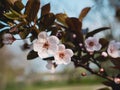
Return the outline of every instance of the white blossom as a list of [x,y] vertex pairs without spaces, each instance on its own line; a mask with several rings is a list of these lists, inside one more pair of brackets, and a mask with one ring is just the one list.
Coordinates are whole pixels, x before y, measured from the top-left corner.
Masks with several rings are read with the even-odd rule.
[[38,52],[39,57],[44,58],[45,58],[51,55],[55,55],[53,54],[58,50],[58,46],[59,40],[56,36],[48,36],[46,32],[43,32],[39,33],[37,41],[36,39],[34,43],[33,42],[33,47],[34,51]]
[[120,57],[120,42],[110,41],[110,43],[109,43],[107,51],[110,56],[114,58]]
[[95,37],[88,37],[85,41],[85,46],[87,51],[91,52],[98,51],[100,50],[102,46],[101,45],[99,42],[99,39]]
[[57,52],[54,57],[55,59],[55,63],[58,64],[67,64],[71,62],[71,58],[73,55],[73,51],[70,49],[65,49],[65,46],[62,44],[60,44]]
[[7,33],[3,35],[2,38],[3,41],[1,41],[5,44],[12,44],[15,40],[15,39],[12,34],[8,33]]

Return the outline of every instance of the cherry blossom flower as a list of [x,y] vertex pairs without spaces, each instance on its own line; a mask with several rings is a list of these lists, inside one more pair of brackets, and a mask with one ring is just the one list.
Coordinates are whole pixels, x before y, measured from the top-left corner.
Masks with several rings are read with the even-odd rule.
[[71,62],[71,58],[73,55],[73,51],[70,49],[65,49],[65,46],[62,44],[60,44],[57,52],[54,57],[55,59],[55,63],[58,64],[67,64]]
[[3,35],[2,38],[4,44],[12,44],[15,40],[15,39],[12,34],[8,33],[7,33]]
[[120,42],[110,41],[110,43],[109,43],[107,51],[110,56],[114,58],[120,57]]
[[90,52],[99,51],[101,48],[102,47],[100,43],[99,44],[99,39],[95,37],[88,37],[85,41],[86,50]]
[[34,51],[38,52],[39,57],[44,58],[45,58],[51,55],[55,55],[54,54],[58,49],[59,39],[55,36],[48,36],[46,32],[43,32],[39,33],[37,41],[36,39],[34,43],[33,42],[33,47]]

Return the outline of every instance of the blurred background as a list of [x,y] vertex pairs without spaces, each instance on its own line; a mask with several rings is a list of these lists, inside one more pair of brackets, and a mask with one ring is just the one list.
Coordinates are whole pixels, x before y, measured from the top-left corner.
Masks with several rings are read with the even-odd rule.
[[[36,60],[27,61],[26,57],[29,51],[30,50],[25,50],[24,52],[22,46],[25,41],[24,41],[20,40],[15,42],[11,45],[4,46],[0,51],[0,90],[74,90],[72,89],[79,90],[95,90],[101,87],[106,87],[100,83],[104,80],[91,74],[82,68],[74,68],[74,67],[73,63],[70,64],[66,66],[65,65],[61,65],[57,67],[55,72],[53,73],[46,69],[46,65],[47,63],[39,58],[35,59]],[[92,7],[91,11],[88,14],[85,18],[83,22],[83,26],[82,29],[84,29],[88,28],[89,31],[102,27],[111,27],[111,31],[106,31],[96,35],[99,37],[104,37],[110,40],[114,39],[118,41],[120,41],[120,31],[119,33],[120,27],[120,0],[41,0],[41,6],[46,5],[44,4],[50,3],[51,5],[51,11],[55,13],[65,12],[66,13],[71,17],[78,17],[82,9],[86,7]],[[116,73],[112,69],[112,73],[109,69],[108,71],[111,75]],[[91,67],[97,70],[97,67],[91,63]],[[104,64],[109,62],[104,62],[103,66],[106,66],[107,69],[108,67]],[[23,1],[25,5],[27,0],[23,0]],[[88,74],[87,75],[87,76],[84,75]]]

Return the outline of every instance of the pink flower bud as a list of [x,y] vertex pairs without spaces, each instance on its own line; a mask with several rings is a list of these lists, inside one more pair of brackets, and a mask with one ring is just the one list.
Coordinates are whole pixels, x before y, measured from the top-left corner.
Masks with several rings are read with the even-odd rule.
[[120,84],[120,78],[114,78],[114,82],[117,84]]
[[15,39],[12,34],[8,33],[7,33],[3,35],[2,40],[3,38],[3,43],[6,44],[12,44],[15,40]]
[[106,52],[102,52],[102,54],[101,55],[105,57],[109,56],[108,55]]

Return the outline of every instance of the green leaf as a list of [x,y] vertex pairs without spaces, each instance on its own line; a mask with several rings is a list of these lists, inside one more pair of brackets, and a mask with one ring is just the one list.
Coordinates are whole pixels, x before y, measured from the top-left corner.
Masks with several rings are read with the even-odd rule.
[[27,60],[29,60],[34,59],[38,57],[38,53],[32,50],[32,51],[29,52],[27,56]]
[[27,17],[26,18],[28,22],[34,21],[34,20],[37,16],[38,10],[39,12],[40,4],[40,0],[28,0],[28,1],[25,7],[25,12],[23,13],[27,15]]
[[41,8],[41,16],[43,16],[49,13],[50,11],[50,3],[49,3],[45,5]]
[[87,15],[91,8],[92,7],[88,7],[84,8],[81,12],[79,16],[79,20],[82,21],[86,15]]
[[12,13],[12,12],[8,12],[3,15],[9,19],[15,20],[19,20],[19,16],[15,14]]
[[93,36],[98,33],[102,31],[104,31],[110,29],[110,27],[101,27],[103,28],[99,28],[92,31],[88,33],[87,32],[86,38],[91,37],[89,36]]
[[67,14],[63,13],[59,13],[55,15],[57,16],[56,17],[57,21],[61,23],[66,26],[67,25],[66,22],[66,18],[68,18]]

